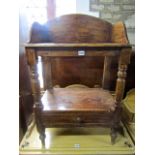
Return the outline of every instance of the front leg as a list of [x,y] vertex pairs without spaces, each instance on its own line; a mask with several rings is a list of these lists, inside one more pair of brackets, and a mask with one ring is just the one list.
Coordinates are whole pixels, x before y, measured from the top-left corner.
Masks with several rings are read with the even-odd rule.
[[45,131],[45,127],[41,127],[40,130],[39,134],[40,133],[39,139],[40,138],[42,145],[43,148],[45,148],[45,136],[46,138]]
[[110,132],[111,137],[111,141],[112,145],[115,144],[115,141],[117,137],[117,132],[113,126],[111,129],[111,134]]
[[41,93],[39,81],[38,76],[38,70],[37,66],[38,62],[38,57],[36,52],[34,48],[26,48],[26,52],[28,64],[30,68],[31,82],[32,91],[34,102],[35,121],[36,123],[37,129],[40,135],[41,143],[42,141],[42,146],[45,147],[45,128],[42,123],[41,116],[43,108],[43,106],[41,102]]
[[35,119],[37,130],[39,134],[39,137],[41,141],[43,149],[45,146],[45,136],[46,138],[45,133],[45,127],[42,122],[41,115],[42,107],[43,109],[42,105],[38,105],[38,104],[34,106],[35,115]]
[[44,147],[45,149],[45,136],[46,138],[45,132],[45,128],[42,124],[40,120],[37,119],[36,122],[37,130],[39,133],[39,137],[41,141],[43,149]]

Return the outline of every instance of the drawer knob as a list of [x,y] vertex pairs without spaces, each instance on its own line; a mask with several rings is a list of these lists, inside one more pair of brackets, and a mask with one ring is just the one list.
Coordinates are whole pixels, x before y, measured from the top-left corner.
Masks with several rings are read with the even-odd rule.
[[77,121],[81,121],[81,118],[79,117],[76,118]]

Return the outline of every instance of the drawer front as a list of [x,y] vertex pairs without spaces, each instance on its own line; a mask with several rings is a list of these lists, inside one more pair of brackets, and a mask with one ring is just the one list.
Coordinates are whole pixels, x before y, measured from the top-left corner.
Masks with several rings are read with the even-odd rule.
[[89,125],[98,124],[106,124],[110,123],[113,119],[113,113],[102,113],[104,112],[100,113],[101,112],[97,113],[92,112],[88,113],[67,113],[63,112],[58,114],[59,113],[43,114],[42,117],[42,122],[43,122],[45,126],[60,125],[65,124],[63,125],[72,124],[77,124],[75,125],[79,126],[83,124],[91,124]]

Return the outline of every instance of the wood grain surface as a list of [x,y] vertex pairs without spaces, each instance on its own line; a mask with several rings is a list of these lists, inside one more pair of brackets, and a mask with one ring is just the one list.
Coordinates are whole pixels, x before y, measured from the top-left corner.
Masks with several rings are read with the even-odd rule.
[[[32,90],[34,94],[35,108],[34,107],[37,129],[40,134],[40,138],[44,147],[45,145],[45,128],[50,127],[67,127],[88,126],[92,127],[96,126],[109,127],[111,128],[111,142],[114,143],[117,135],[116,133],[120,127],[121,113],[122,111],[121,104],[123,97],[125,88],[127,72],[127,67],[130,62],[131,48],[132,48],[127,39],[124,24],[120,22],[114,25],[106,21],[93,17],[85,15],[75,14],[77,15],[66,15],[47,22],[45,25],[32,26],[31,33],[30,44],[26,45],[27,56],[31,74]],[[53,88],[54,82],[62,87],[63,83],[68,84],[83,84],[87,83],[87,86],[99,84],[103,88],[110,89],[109,84],[114,80],[116,81],[115,94],[115,99],[109,92],[99,88]],[[38,56],[42,56],[44,73],[43,74],[45,85],[44,89],[52,88],[46,92],[41,101],[38,84],[39,84],[38,78],[37,67]],[[84,51],[84,55],[79,55],[80,50]],[[112,73],[114,66],[115,70]],[[62,83],[58,80],[64,81]]]
[[42,99],[42,103],[44,107],[43,111],[67,111],[82,111],[80,110],[89,111],[96,111],[94,110],[101,111],[114,111],[116,106],[116,101],[108,91],[105,91],[101,88],[54,88],[50,90],[48,90],[46,91]]

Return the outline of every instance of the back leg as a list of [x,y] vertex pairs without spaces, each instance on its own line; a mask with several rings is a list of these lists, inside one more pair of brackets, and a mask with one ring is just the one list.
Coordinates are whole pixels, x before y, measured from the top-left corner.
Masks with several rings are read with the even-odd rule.
[[122,126],[120,125],[119,125],[116,127],[111,128],[111,134],[110,132],[111,138],[111,143],[114,144],[115,144],[115,141],[117,137],[117,133],[120,133],[123,137],[125,135],[124,132],[124,130]]
[[120,125],[118,127],[117,126],[115,130],[121,134],[123,137],[125,135],[123,127]]

